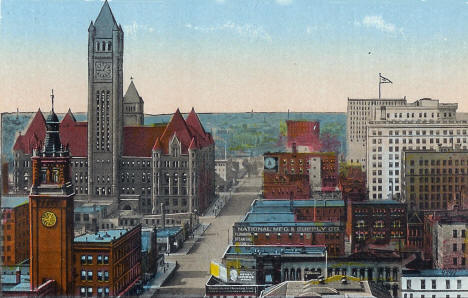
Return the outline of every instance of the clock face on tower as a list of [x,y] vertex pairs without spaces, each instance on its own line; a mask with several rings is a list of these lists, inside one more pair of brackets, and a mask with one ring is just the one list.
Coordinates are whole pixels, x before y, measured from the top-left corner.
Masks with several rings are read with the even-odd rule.
[[41,217],[42,224],[46,227],[52,227],[56,224],[57,220],[56,216],[53,212],[47,211],[43,213]]
[[96,79],[111,79],[112,77],[112,63],[110,62],[95,62],[94,73],[95,80]]
[[275,170],[277,167],[277,158],[273,157],[266,157],[264,160],[264,168],[267,170]]

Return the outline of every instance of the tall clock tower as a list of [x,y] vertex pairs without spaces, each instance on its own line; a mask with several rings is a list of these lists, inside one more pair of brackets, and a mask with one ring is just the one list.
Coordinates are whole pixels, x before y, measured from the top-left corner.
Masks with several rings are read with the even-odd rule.
[[118,198],[119,190],[118,169],[122,148],[123,118],[122,114],[123,106],[123,81],[122,77],[123,65],[123,41],[124,35],[121,26],[117,24],[107,1],[106,0],[95,22],[91,22],[88,31],[88,152],[88,194],[93,197],[113,199]]
[[73,225],[73,202],[74,192],[70,177],[70,157],[68,149],[61,144],[59,134],[59,121],[52,106],[52,110],[46,121],[46,136],[42,148],[33,149],[32,164],[33,179],[29,199],[30,227],[30,265],[31,289],[35,289],[48,280],[55,280],[57,284],[57,295],[71,295],[73,287],[72,269],[73,241],[74,234]]

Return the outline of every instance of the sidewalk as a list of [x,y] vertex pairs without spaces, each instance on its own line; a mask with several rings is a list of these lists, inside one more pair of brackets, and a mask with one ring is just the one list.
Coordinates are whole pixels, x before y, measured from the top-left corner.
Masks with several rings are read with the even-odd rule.
[[158,266],[158,269],[156,275],[148,283],[143,286],[144,291],[142,295],[142,296],[146,296],[151,297],[156,293],[161,286],[163,286],[166,281],[173,275],[177,268],[177,266],[176,262],[167,262],[162,266]]
[[232,192],[219,192],[221,193],[217,193],[218,197],[216,201],[214,201],[204,214],[205,217],[217,217],[223,208],[231,198],[232,196]]
[[169,255],[174,256],[186,255],[189,254],[194,245],[201,239],[202,239],[202,236],[211,224],[212,223],[204,224],[201,223],[194,231],[193,236],[193,238],[190,238],[184,242],[183,247],[178,250],[178,251],[174,253],[170,253]]

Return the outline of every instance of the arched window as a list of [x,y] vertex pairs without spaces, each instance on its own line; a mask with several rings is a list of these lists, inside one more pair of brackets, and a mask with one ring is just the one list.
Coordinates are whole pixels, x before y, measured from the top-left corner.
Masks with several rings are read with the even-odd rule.
[[291,268],[290,271],[290,280],[294,281],[295,279],[295,272],[294,268]]
[[112,51],[112,42],[109,41],[108,44],[108,51]]
[[105,51],[106,50],[106,46],[104,40],[102,43],[102,51]]
[[100,43],[98,42],[96,42],[96,51],[100,51]]
[[299,267],[296,271],[296,280],[300,281],[301,279],[302,281],[301,274],[301,270]]

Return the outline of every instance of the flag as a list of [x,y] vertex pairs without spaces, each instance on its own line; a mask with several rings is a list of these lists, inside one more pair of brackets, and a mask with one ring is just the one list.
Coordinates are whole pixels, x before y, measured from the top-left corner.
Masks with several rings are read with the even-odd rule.
[[379,73],[380,84],[385,83],[392,83],[392,81],[391,81],[387,78],[384,77]]

